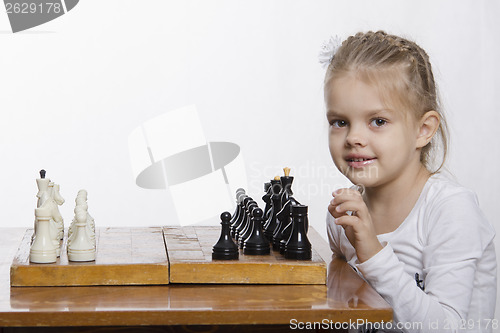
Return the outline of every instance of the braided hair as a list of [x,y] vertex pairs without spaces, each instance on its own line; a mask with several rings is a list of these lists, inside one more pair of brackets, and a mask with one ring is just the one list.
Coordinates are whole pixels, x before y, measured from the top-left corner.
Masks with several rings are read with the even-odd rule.
[[[418,120],[428,111],[435,110],[440,116],[440,124],[437,134],[421,151],[420,161],[430,172],[438,172],[445,163],[448,145],[448,133],[445,119],[438,100],[437,90],[428,54],[419,46],[413,42],[398,36],[388,34],[384,31],[359,33],[346,39],[334,55],[328,67],[325,78],[325,87],[336,78],[348,74],[354,74],[366,82],[377,86],[382,99],[390,108],[397,110],[411,111],[404,114],[412,114]],[[441,163],[436,158],[440,149]]]

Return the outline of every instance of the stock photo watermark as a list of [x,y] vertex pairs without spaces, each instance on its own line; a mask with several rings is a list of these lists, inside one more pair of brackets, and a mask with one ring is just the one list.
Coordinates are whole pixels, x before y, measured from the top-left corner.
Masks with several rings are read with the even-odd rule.
[[312,322],[302,322],[295,319],[290,319],[290,330],[302,330],[306,329],[309,330],[313,329],[348,330],[348,329],[355,330],[362,328],[369,330],[389,330],[393,329],[402,330],[423,330],[423,324],[419,322],[396,323],[383,321],[379,322],[370,322],[364,319],[351,320],[342,322],[335,321],[327,319],[324,319],[320,321]]
[[[294,182],[291,186],[295,194],[302,197],[313,197],[319,195],[329,195],[334,191],[347,186],[341,180],[341,174],[348,177],[354,174],[357,180],[362,181],[366,179],[373,179],[379,177],[379,169],[375,167],[364,168],[360,170],[354,170],[349,167],[340,171],[333,167],[314,163],[314,162],[307,161],[297,167],[291,166],[292,171],[290,175],[294,177]],[[250,164],[249,177],[249,184],[251,188],[260,188],[262,185],[262,180],[274,178],[276,176],[280,176],[282,172],[282,167],[275,165],[263,165],[257,161]]]
[[443,330],[449,330],[451,329],[461,331],[499,329],[499,323],[498,319],[483,319],[479,320],[469,319],[463,319],[456,322],[449,320],[440,321],[436,320],[424,323],[420,322],[388,322],[384,321],[378,322],[370,322],[364,319],[352,320],[341,322],[325,319],[314,322],[303,322],[296,319],[290,319],[290,330],[332,329],[339,330],[341,329],[346,330],[350,329],[355,330],[362,328],[366,330],[403,330],[418,331],[422,330],[439,332]]
[[53,20],[65,14],[74,8],[78,4],[79,0],[4,0],[5,9],[9,19],[12,31],[14,33],[26,30],[43,24]]

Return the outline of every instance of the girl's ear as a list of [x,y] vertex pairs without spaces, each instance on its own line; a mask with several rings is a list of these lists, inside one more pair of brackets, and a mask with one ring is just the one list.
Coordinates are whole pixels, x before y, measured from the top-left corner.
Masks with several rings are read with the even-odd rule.
[[425,113],[422,117],[419,123],[419,129],[417,139],[417,148],[423,148],[429,143],[439,127],[440,121],[440,116],[436,111],[432,110]]

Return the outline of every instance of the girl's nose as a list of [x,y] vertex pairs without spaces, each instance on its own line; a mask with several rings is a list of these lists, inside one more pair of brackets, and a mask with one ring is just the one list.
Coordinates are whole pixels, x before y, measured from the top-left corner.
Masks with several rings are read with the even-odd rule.
[[346,141],[346,146],[359,146],[363,147],[366,146],[367,142],[366,135],[363,130],[363,129],[358,126],[358,127],[351,126],[347,134]]

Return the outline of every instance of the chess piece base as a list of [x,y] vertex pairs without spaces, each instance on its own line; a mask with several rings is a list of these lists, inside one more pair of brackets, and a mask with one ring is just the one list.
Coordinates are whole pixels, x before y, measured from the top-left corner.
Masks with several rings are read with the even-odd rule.
[[284,255],[286,259],[299,260],[311,260],[312,258],[312,251],[310,250],[297,251],[293,251],[287,250]]
[[54,248],[54,250],[41,251],[32,249],[30,252],[30,262],[35,263],[52,263],[56,262],[57,258],[56,252]]
[[212,259],[215,260],[238,260],[239,258],[239,251],[233,251],[221,249],[213,248]]
[[266,255],[270,254],[270,246],[264,247],[256,247],[244,246],[243,250],[243,254],[248,255]]
[[96,255],[95,251],[74,250],[72,250],[68,249],[68,260],[71,261],[93,261],[96,259]]

